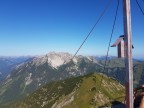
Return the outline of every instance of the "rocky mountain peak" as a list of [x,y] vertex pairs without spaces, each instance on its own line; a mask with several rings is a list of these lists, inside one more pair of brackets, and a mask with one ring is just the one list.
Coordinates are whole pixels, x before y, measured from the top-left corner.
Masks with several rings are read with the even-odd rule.
[[[55,52],[51,52],[43,56],[40,56],[36,58],[33,60],[33,64],[36,64],[38,66],[39,65],[43,65],[41,64],[47,63],[53,67],[54,68],[56,68],[64,64],[65,63],[67,63],[71,60],[72,56],[71,54],[62,52],[57,53]],[[76,59],[75,61],[77,61]]]

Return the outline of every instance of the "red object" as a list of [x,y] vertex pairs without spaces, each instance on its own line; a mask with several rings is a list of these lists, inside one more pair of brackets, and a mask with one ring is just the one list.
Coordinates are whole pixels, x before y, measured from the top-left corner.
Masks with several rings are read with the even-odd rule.
[[123,35],[119,37],[116,41],[111,47],[116,47],[117,45],[117,49],[118,53],[117,51],[118,55],[118,58],[123,58],[125,56],[124,51],[124,36]]
[[123,37],[119,37],[116,41],[111,47],[115,47],[119,45],[118,44],[123,40]]

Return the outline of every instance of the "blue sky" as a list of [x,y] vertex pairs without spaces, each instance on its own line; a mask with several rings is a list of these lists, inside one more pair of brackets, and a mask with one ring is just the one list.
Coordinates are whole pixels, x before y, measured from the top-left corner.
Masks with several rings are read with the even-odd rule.
[[[65,52],[74,53],[78,48],[96,21],[106,5],[109,0],[0,0],[0,55],[5,56],[10,56],[33,55],[38,55],[45,54],[52,51],[61,52]],[[102,19],[96,27],[94,31],[82,48],[78,54],[91,55],[106,55],[106,52],[113,23],[114,15],[116,8],[117,0],[113,0],[111,5]],[[135,0],[131,0],[132,17],[133,43],[135,47],[133,51],[134,57],[144,57],[144,52],[142,47],[144,46],[144,36],[143,38],[144,30],[142,30],[144,24],[144,17],[137,6]],[[122,4],[122,0],[120,0],[120,6],[118,15],[115,29],[112,41],[112,43],[121,35],[123,34],[123,21]],[[117,48],[110,48],[110,55],[116,55]],[[139,0],[141,5],[144,10],[144,3]]]

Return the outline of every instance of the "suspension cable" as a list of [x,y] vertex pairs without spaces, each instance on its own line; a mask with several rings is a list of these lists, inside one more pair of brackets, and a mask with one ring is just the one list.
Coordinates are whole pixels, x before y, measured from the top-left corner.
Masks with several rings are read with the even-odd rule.
[[[108,58],[109,54],[109,51],[112,38],[113,37],[113,33],[115,29],[115,25],[117,17],[119,6],[119,0],[118,1],[116,11],[114,20],[111,34],[109,42],[106,56],[104,65],[104,69],[103,72],[105,72]],[[104,76],[102,74],[102,77],[100,83],[99,90],[100,90]]]
[[91,34],[95,28],[96,26],[104,15],[107,10],[109,7],[112,1],[113,0],[109,0],[109,1],[105,8],[101,14],[96,22],[86,37],[78,49],[75,53],[73,57],[72,56],[72,60],[77,54],[84,44]]
[[[139,0],[136,0],[136,2],[139,8],[143,15],[144,15],[144,12],[141,7],[138,1]],[[144,1],[143,0],[143,2],[144,2]]]
[[[113,0],[109,0],[106,6],[98,18],[98,19],[88,34],[78,49],[70,60],[72,61],[75,57],[84,44],[91,34],[95,28],[96,26],[104,15],[110,6],[112,1]],[[51,92],[57,83],[59,81],[55,81],[54,83],[48,92],[48,94]],[[64,61],[64,63],[62,64],[64,64],[68,61]],[[63,70],[60,75],[64,72]]]

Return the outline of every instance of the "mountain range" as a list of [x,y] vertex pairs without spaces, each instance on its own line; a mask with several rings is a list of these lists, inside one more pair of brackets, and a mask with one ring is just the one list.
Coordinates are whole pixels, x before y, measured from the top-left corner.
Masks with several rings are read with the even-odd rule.
[[33,58],[28,56],[14,57],[7,57],[1,56],[0,59],[0,81],[4,79],[12,70],[13,68],[14,70],[15,66],[25,61],[30,60],[30,58]]
[[[0,105],[5,105],[13,103],[26,97],[30,95],[35,91],[39,89],[45,85],[51,83],[52,81],[56,81],[63,80],[68,78],[82,76],[88,74],[92,72],[99,73],[107,75],[107,77],[110,77],[114,79],[112,80],[116,80],[123,84],[125,83],[125,66],[124,59],[119,59],[115,57],[108,59],[106,68],[104,71],[104,67],[105,61],[102,56],[102,59],[96,59],[96,57],[88,56],[84,56],[80,55],[76,56],[73,60],[70,58],[74,57],[71,54],[67,53],[58,53],[52,52],[42,56],[40,56],[32,58],[32,59],[22,63],[18,65],[12,70],[11,74],[6,77],[4,81],[0,84]],[[144,82],[142,79],[144,76],[144,62],[140,61],[134,61],[134,77],[135,81],[134,81],[136,86]]]
[[0,86],[0,103],[7,103],[11,101],[17,100],[23,97],[24,96],[28,95],[34,91],[35,90],[53,80],[58,80],[73,76],[77,76],[86,74],[88,72],[92,72],[92,70],[99,69],[99,65],[95,62],[97,61],[92,61],[89,57],[79,56],[78,56],[73,60],[71,62],[70,58],[73,56],[67,53],[50,53],[46,55],[34,58],[30,61],[26,62],[16,66],[16,67],[11,73]]
[[96,108],[112,106],[116,105],[119,101],[119,103],[124,101],[125,95],[125,91],[124,86],[123,86],[118,82],[104,75],[103,74],[103,79],[102,84],[100,89],[100,85],[102,76],[102,74],[91,73],[83,76],[76,77],[72,77],[64,80],[54,81],[48,84],[47,84],[34,92],[27,97],[21,100],[22,101],[18,101],[15,103],[13,103],[8,106],[4,106],[2,107],[9,108]]

